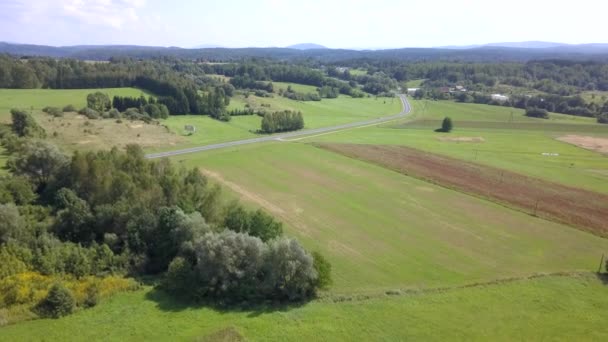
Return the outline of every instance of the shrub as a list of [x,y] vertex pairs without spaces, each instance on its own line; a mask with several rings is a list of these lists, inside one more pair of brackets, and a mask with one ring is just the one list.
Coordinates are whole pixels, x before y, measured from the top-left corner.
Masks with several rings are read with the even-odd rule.
[[111,108],[111,101],[108,96],[108,95],[100,92],[96,92],[87,95],[87,107],[97,112],[103,112]]
[[603,124],[608,124],[608,113],[602,113],[597,116],[597,122]]
[[45,107],[44,109],[43,107],[43,112],[44,112],[55,117],[61,117],[63,116],[63,112],[60,108],[56,107]]
[[312,254],[314,261],[313,265],[318,277],[316,283],[317,287],[321,289],[325,289],[329,287],[333,282],[331,275],[331,265],[327,259],[320,253],[315,251]]
[[442,124],[441,128],[437,129],[436,132],[440,132],[447,133],[451,132],[453,128],[453,123],[451,119],[452,118],[447,117],[446,116],[442,122]]
[[[193,242],[191,247],[192,255],[188,257],[177,256],[171,263],[165,279],[165,288],[171,293],[191,296],[198,299],[209,299],[235,302],[253,300],[271,299],[285,301],[299,301],[312,297],[321,283],[327,284],[329,275],[325,273],[323,281],[319,282],[313,256],[306,252],[297,241],[288,239],[277,239],[264,243],[258,238],[245,234],[226,231],[220,233],[208,233]],[[321,272],[329,272],[331,268],[319,257]]]
[[16,109],[11,109],[12,123],[12,128],[15,134],[20,137],[29,137],[44,138],[46,135],[43,128],[38,125],[30,114],[24,111]]
[[112,108],[108,113],[110,118],[115,119],[119,119],[123,116],[122,115],[116,108]]
[[79,114],[86,116],[88,119],[95,120],[100,118],[100,113],[97,111],[93,109],[89,108],[83,108],[80,112],[79,110]]
[[75,300],[73,295],[66,287],[59,283],[55,283],[49,291],[45,299],[40,303],[39,308],[43,315],[55,318],[59,318],[71,314],[75,308]]
[[63,107],[63,112],[75,112],[77,111],[75,107],[76,106],[74,106],[70,104]]
[[529,117],[548,119],[549,117],[548,111],[545,109],[535,107],[531,107],[526,109],[526,111],[525,115]]

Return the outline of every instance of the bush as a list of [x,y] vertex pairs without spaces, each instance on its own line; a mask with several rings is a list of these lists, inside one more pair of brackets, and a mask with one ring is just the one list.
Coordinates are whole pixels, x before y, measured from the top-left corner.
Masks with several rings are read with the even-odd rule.
[[55,318],[59,318],[71,314],[75,308],[75,300],[73,295],[66,287],[59,283],[55,283],[51,288],[46,298],[41,302],[39,307],[43,315]]
[[548,119],[549,117],[548,111],[545,109],[535,107],[531,107],[526,109],[526,111],[525,115],[529,117]]
[[43,128],[38,125],[30,114],[24,111],[16,109],[11,109],[12,123],[12,127],[13,131],[17,136],[22,137],[27,137],[44,138],[46,135]]
[[[193,242],[191,249],[193,254],[189,257],[176,257],[170,265],[165,280],[165,287],[169,292],[180,295],[188,295],[197,299],[209,299],[236,302],[267,299],[293,301],[300,301],[314,296],[318,287],[322,284],[327,285],[329,275],[325,273],[323,280],[319,281],[317,269],[315,269],[313,256],[306,252],[297,241],[288,239],[277,239],[264,243],[260,239],[245,234],[225,231],[221,233],[208,233]],[[319,269],[323,272],[329,272],[331,268],[321,256]]]
[[603,124],[608,124],[608,113],[602,113],[597,116],[597,122]]
[[86,107],[84,108],[82,108],[78,113],[87,117],[87,118],[92,120],[99,119],[100,115],[99,112],[93,109]]
[[331,275],[331,265],[327,259],[320,253],[315,251],[312,254],[314,261],[313,265],[315,270],[317,273],[317,279],[316,286],[321,289],[325,289],[329,287],[333,282]]
[[65,112],[75,112],[77,111],[75,107],[76,106],[74,106],[70,104],[69,105],[64,106],[62,111]]
[[108,113],[110,118],[115,119],[119,119],[123,116],[122,115],[116,108],[112,108]]
[[56,107],[45,107],[44,109],[43,107],[43,112],[44,112],[55,117],[61,117],[63,116],[63,112],[60,108]]
[[437,129],[436,132],[440,132],[447,133],[451,132],[453,128],[453,123],[451,119],[452,118],[447,117],[442,121],[442,124],[441,128]]

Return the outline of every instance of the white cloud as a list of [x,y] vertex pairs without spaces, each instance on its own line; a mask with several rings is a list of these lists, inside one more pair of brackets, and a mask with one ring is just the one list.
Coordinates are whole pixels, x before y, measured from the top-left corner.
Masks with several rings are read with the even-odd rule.
[[139,20],[138,11],[146,5],[146,0],[55,0],[51,2],[46,0],[10,0],[0,3],[0,11],[6,11],[15,15],[21,22],[26,23],[47,22],[50,20],[59,20],[72,19],[88,25],[100,25],[120,29],[130,22],[135,22]]

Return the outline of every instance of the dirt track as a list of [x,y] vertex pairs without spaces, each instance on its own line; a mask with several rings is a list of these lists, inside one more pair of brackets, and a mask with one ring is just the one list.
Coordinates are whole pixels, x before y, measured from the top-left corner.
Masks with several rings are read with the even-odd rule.
[[398,146],[343,144],[318,144],[319,147],[354,158],[374,163],[410,176],[426,180],[443,186],[498,202],[547,219],[571,225],[604,237],[608,237],[608,195],[570,187],[529,177],[512,172],[424,152],[406,147]]

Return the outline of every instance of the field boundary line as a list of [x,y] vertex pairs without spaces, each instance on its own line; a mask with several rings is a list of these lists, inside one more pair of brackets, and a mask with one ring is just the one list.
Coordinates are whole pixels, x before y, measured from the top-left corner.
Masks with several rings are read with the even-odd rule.
[[586,276],[588,277],[595,276],[604,282],[608,282],[608,274],[589,271],[558,271],[547,273],[537,273],[516,277],[499,278],[492,280],[459,285],[441,287],[425,288],[395,288],[391,290],[386,290],[382,292],[378,292],[342,294],[338,293],[332,294],[327,294],[318,298],[318,301],[338,304],[349,302],[362,302],[370,300],[386,298],[396,298],[412,296],[421,296],[429,294],[438,294],[470,288],[482,288],[502,285],[520,282],[537,279],[556,277],[573,278]]

